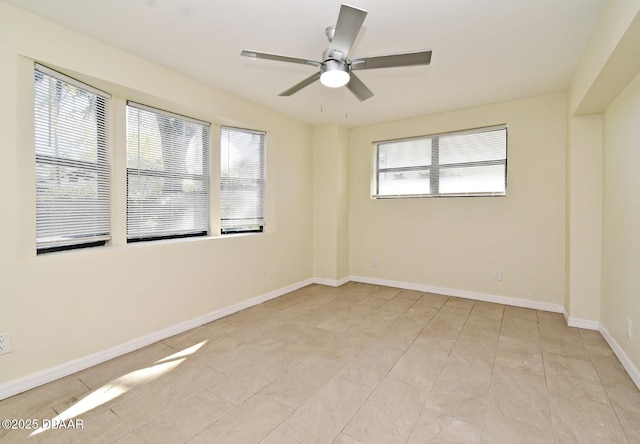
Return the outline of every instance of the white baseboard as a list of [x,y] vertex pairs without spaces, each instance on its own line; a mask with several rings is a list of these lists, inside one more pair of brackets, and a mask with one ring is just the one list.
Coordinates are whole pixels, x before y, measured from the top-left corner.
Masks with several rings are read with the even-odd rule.
[[599,331],[602,335],[613,351],[618,359],[621,363],[633,381],[636,386],[640,389],[640,371],[635,366],[631,360],[628,356],[620,346],[612,335],[608,331],[604,326],[600,325]]
[[358,276],[349,276],[352,281],[434,293],[470,299],[496,303],[559,313],[563,314],[568,326],[573,327],[599,331],[611,348],[637,387],[640,389],[640,372],[614,338],[600,322],[591,320],[570,317],[563,305],[480,293],[425,285]]
[[189,330],[267,301],[314,283],[328,286],[337,287],[351,281],[440,294],[451,296],[559,313],[563,313],[569,326],[596,330],[600,331],[636,385],[640,388],[640,373],[623,350],[605,328],[599,322],[569,317],[563,305],[461,290],[359,276],[350,276],[337,280],[318,278],[310,278],[215,311],[133,340],[94,354],[73,360],[52,368],[35,373],[0,385],[0,400],[4,399],[77,372]]
[[563,307],[563,314],[566,322],[569,327],[573,327],[585,329],[598,331],[600,328],[600,322],[591,320],[572,317],[567,312]]
[[312,278],[312,282],[316,284],[324,285],[334,287],[338,287],[350,281],[350,277],[346,277],[338,280],[322,278]]
[[0,385],[0,400],[7,398],[47,383],[70,375],[77,372],[160,341],[189,330],[275,298],[314,283],[314,279],[307,279],[244,301],[180,323],[161,330],[93,354],[70,361],[49,369],[44,370]]
[[418,284],[374,278],[359,276],[350,276],[350,280],[357,282],[386,286],[439,294],[469,299],[520,307],[559,313],[564,313],[564,305],[529,300],[462,290]]
[[440,294],[451,296],[496,303],[559,313],[563,314],[568,326],[599,331],[603,336],[637,387],[640,389],[640,372],[614,338],[600,322],[591,320],[570,317],[563,305],[487,294],[425,285],[358,276],[350,276],[351,281],[373,284]]

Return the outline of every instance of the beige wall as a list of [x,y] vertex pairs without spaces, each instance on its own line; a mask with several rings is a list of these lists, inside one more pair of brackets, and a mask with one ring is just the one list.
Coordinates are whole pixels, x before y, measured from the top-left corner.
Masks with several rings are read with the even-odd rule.
[[[640,74],[635,79],[606,111],[604,117],[604,184],[602,274],[602,323],[626,353],[638,369],[640,365],[640,195],[640,176],[637,169],[640,164]],[[627,320],[632,320],[634,332],[631,338],[627,337]]]
[[[350,262],[352,275],[405,282],[557,304],[564,303],[565,151],[565,94],[547,96],[485,106],[367,127],[353,129],[351,136],[350,177]],[[445,132],[498,124],[508,123],[508,197],[494,197],[398,199],[371,199],[371,183],[375,141]],[[496,269],[502,269],[504,279],[500,282],[492,280]],[[374,257],[379,261],[377,266],[371,265]]]
[[567,122],[567,250],[565,308],[571,318],[596,322],[600,320],[601,254],[602,206],[602,159],[603,153],[602,116],[598,114],[589,116],[568,117]]
[[[11,332],[13,352],[0,356],[0,384],[83,357],[310,278],[312,273],[312,136],[311,127],[224,93],[156,65],[46,21],[0,2],[0,122],[2,135],[0,173],[3,206],[0,221],[0,332]],[[214,228],[217,203],[215,172],[219,164],[216,148],[220,123],[267,131],[267,232],[262,234],[170,241],[125,245],[125,154],[123,100],[131,99],[212,122],[213,224]],[[114,93],[113,108],[115,123],[112,131],[113,217],[113,246],[35,256],[35,191],[33,137],[33,60],[63,69]],[[274,268],[274,279],[268,279],[268,267]]]
[[637,326],[640,309],[638,298],[640,283],[638,272],[640,260],[638,237],[639,208],[636,190],[639,184],[635,167],[639,162],[640,80],[640,2],[633,0],[609,0],[599,24],[578,66],[568,89],[568,151],[570,158],[567,171],[568,177],[568,249],[570,260],[568,265],[567,308],[571,319],[589,319],[597,323],[636,382],[640,387],[640,346],[636,334],[627,339],[627,321],[630,320]]
[[579,115],[600,114],[609,103],[614,100],[638,71],[640,64],[640,59],[637,55],[637,46],[640,39],[640,3],[636,0],[609,0],[603,12],[602,16],[576,69],[569,88],[568,110],[571,115]]
[[[640,3],[634,0],[611,0],[567,92],[352,129],[332,125],[314,128],[232,96],[0,2],[0,154],[0,188],[3,192],[0,232],[0,332],[12,332],[13,353],[0,356],[0,384],[83,357],[312,277],[336,282],[350,275],[565,305],[571,317],[603,324],[636,366],[640,366],[640,347],[636,338],[626,339],[627,318],[640,328],[638,228],[640,211],[637,199],[640,90],[638,76],[629,86],[627,77],[636,65],[624,63],[622,76],[615,76],[622,60],[639,61]],[[264,234],[126,245],[124,113],[125,98],[212,122],[212,183],[217,183],[217,131],[222,124],[267,131],[267,230]],[[35,256],[35,188],[32,115],[33,59],[57,68],[114,94],[112,246]],[[374,141],[459,130],[502,123],[509,124],[508,197],[371,200]],[[216,233],[217,189],[212,187],[212,228]],[[503,281],[492,280],[496,269],[503,270]],[[275,278],[267,277],[272,266]]]
[[314,189],[313,199],[314,215],[314,277],[333,284],[349,276],[348,227],[348,194],[349,185],[348,166],[349,144],[349,129],[339,125],[327,125],[314,128],[313,137],[313,153]]

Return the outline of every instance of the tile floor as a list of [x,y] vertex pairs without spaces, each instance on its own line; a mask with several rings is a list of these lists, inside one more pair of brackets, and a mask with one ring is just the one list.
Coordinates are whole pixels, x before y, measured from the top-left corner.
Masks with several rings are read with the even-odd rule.
[[1,442],[160,443],[466,443],[640,443],[640,393],[598,332],[566,327],[563,315],[413,291],[350,282],[338,288],[313,285],[0,402],[0,418],[58,419],[60,424],[76,428],[20,431],[0,430]]

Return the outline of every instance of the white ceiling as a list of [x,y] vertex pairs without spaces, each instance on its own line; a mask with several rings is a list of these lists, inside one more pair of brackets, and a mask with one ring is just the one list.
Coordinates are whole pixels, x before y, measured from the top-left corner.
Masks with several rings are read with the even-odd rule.
[[315,67],[241,57],[239,52],[244,48],[318,60],[328,44],[324,31],[327,26],[334,25],[342,2],[337,0],[58,0],[4,0],[15,5],[239,96],[315,125],[337,123],[352,127],[566,90],[578,61],[598,21],[607,0],[348,0],[349,4],[367,10],[368,16],[351,52],[350,57],[362,57],[423,50],[433,50],[431,66],[360,71],[358,75],[376,95],[362,103],[344,89],[327,89],[317,82],[290,97],[278,97],[279,93],[312,74]]

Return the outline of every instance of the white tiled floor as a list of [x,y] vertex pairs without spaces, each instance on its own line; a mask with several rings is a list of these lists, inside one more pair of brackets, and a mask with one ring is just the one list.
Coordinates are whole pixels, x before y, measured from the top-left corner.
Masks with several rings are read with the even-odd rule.
[[336,289],[316,284],[14,397],[0,401],[0,418],[83,420],[83,429],[24,431],[0,430],[0,442],[205,443],[479,443],[626,443],[640,443],[640,393],[598,332],[569,328],[560,314],[544,312],[373,285],[350,283]]

